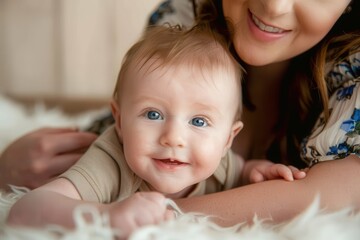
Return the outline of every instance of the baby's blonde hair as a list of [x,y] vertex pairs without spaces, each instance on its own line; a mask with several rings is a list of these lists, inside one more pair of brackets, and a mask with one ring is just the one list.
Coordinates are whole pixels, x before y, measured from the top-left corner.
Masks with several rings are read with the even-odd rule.
[[203,72],[221,68],[233,73],[237,80],[239,99],[239,108],[236,118],[240,117],[242,105],[241,87],[242,69],[230,52],[225,40],[222,36],[211,30],[210,26],[204,25],[198,25],[188,30],[181,29],[178,25],[174,27],[168,26],[153,26],[149,27],[141,39],[131,47],[125,56],[119,73],[116,85],[114,90],[113,97],[119,103],[121,99],[121,90],[125,81],[130,68],[135,67],[140,70],[143,66],[151,60],[155,60],[156,66],[151,65],[152,70],[160,67],[169,66],[186,65]]

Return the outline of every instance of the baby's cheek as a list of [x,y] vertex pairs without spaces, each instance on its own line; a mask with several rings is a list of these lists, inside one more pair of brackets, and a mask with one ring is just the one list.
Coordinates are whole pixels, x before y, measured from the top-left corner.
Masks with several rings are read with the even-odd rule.
[[196,155],[198,165],[207,171],[215,171],[218,166],[220,163],[222,156],[222,149],[219,148],[219,146],[213,146],[204,144],[199,150],[197,156]]

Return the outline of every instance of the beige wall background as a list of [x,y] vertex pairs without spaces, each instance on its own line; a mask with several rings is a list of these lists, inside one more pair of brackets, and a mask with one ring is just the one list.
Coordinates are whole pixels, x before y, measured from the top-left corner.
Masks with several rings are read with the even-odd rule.
[[112,92],[122,58],[129,47],[139,38],[151,11],[159,4],[162,0],[0,0],[0,93],[14,96],[30,98],[45,99],[103,100],[108,99]]

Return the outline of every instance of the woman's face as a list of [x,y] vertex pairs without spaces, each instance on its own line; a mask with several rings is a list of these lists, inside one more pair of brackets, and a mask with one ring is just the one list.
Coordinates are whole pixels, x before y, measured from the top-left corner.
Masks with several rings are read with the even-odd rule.
[[223,6],[224,16],[230,20],[234,27],[233,44],[240,58],[248,64],[256,66],[261,66],[282,61],[287,60],[306,51],[319,42],[329,31],[338,19],[343,13],[350,1],[351,0],[223,0]]

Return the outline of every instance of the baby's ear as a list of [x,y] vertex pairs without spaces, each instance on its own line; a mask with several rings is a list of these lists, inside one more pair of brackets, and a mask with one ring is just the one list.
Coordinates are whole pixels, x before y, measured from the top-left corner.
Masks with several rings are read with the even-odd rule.
[[227,152],[231,147],[234,139],[236,135],[240,132],[243,127],[243,122],[239,121],[235,121],[232,126],[228,139],[223,151],[223,157],[225,156]]
[[121,121],[120,108],[118,102],[114,99],[112,99],[110,105],[111,103],[111,108],[113,117],[115,121],[115,127],[118,135],[120,139],[122,139],[121,128]]

